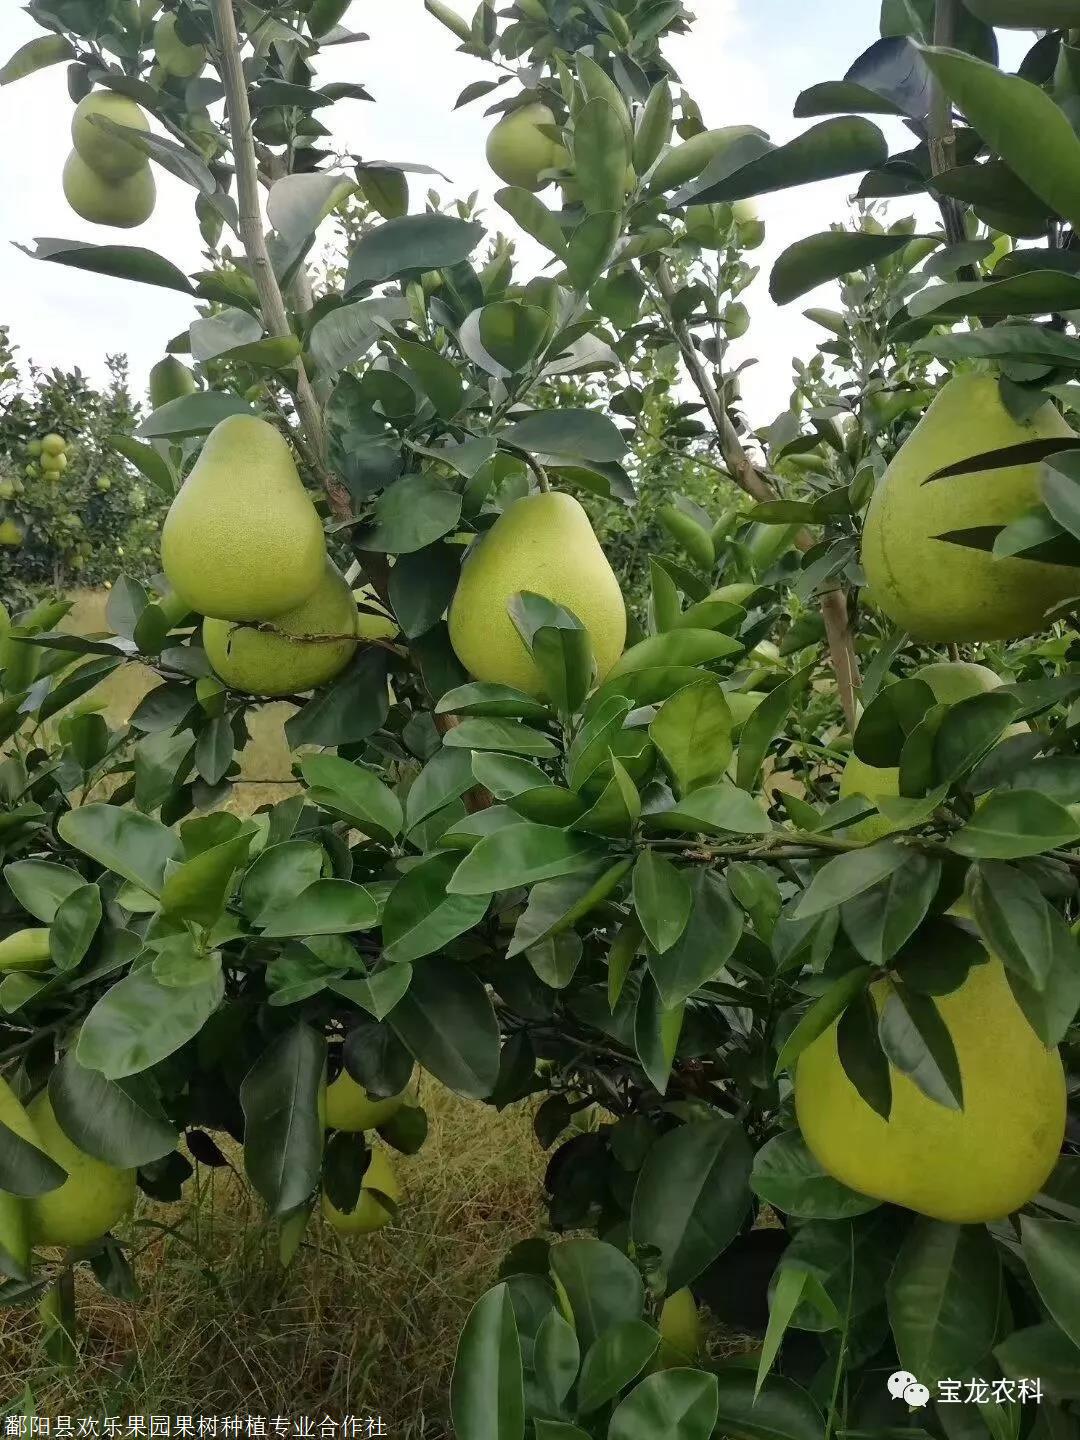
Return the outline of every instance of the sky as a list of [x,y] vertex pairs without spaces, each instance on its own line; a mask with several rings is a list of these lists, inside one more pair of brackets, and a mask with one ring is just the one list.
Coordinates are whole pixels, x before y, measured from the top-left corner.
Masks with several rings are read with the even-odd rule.
[[[33,260],[10,246],[46,237],[139,244],[157,251],[189,271],[202,263],[190,188],[155,166],[159,199],[151,220],[135,232],[118,232],[85,223],[67,207],[61,188],[61,173],[70,145],[70,105],[62,64],[0,90],[0,118],[10,142],[0,149],[0,323],[8,323],[21,360],[46,366],[79,367],[94,381],[104,380],[106,352],[126,352],[137,392],[170,338],[194,318],[190,303],[178,294]],[[415,0],[354,0],[342,23],[371,37],[369,42],[329,49],[320,65],[318,81],[360,80],[378,103],[341,101],[332,110],[335,141],[365,158],[429,163],[450,177],[444,196],[480,191],[490,228],[513,228],[490,198],[500,183],[485,166],[484,143],[490,125],[482,102],[454,111],[455,98],[469,81],[491,77],[490,66],[456,52],[457,40]],[[798,91],[819,80],[836,79],[877,36],[878,0],[748,0],[696,0],[697,21],[692,36],[669,43],[667,53],[710,126],[755,123],[781,144],[807,127],[791,117]],[[757,203],[767,226],[767,243],[751,257],[763,270],[748,297],[753,326],[733,352],[735,362],[754,355],[759,363],[743,374],[743,395],[752,424],[765,426],[787,404],[793,356],[809,357],[825,335],[800,314],[807,306],[829,302],[825,290],[778,310],[765,288],[771,263],[784,247],[842,217],[857,176],[764,197]],[[0,9],[0,61],[41,31],[8,0]],[[893,149],[910,143],[898,123],[885,122]],[[423,182],[415,184],[412,209],[423,210]],[[450,0],[461,13],[471,13],[471,0]],[[9,143],[21,135],[33,143]]]

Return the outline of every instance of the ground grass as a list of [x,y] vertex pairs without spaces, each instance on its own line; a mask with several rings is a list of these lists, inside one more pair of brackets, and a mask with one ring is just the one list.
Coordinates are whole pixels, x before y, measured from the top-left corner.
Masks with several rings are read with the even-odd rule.
[[430,1086],[423,1097],[432,1122],[428,1142],[416,1157],[395,1159],[404,1192],[397,1221],[371,1237],[345,1241],[314,1216],[303,1247],[288,1271],[278,1261],[277,1232],[235,1171],[200,1167],[186,1204],[168,1207],[142,1201],[135,1220],[117,1231],[131,1245],[142,1296],[135,1304],[109,1298],[88,1278],[78,1288],[80,1355],[76,1369],[59,1373],[44,1357],[34,1312],[0,1311],[0,1415],[25,1389],[40,1415],[218,1414],[312,1416],[381,1415],[392,1436],[446,1436],[449,1382],[456,1340],[470,1306],[492,1281],[504,1251],[542,1225],[538,1183],[544,1161],[522,1108],[501,1115]]

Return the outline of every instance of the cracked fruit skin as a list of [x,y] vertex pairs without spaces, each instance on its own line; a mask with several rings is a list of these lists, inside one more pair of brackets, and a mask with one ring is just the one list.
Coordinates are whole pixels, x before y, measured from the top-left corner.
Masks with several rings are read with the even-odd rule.
[[314,689],[330,681],[348,665],[357,647],[358,612],[352,593],[339,571],[327,559],[323,580],[313,594],[296,608],[266,623],[272,628],[261,630],[218,619],[204,619],[202,630],[204,649],[215,672],[231,689],[267,697],[291,695]]
[[574,612],[590,634],[599,682],[622,655],[626,636],[625,604],[617,580],[581,505],[569,495],[551,491],[514,501],[468,555],[449,612],[450,640],[460,662],[474,679],[510,685],[535,696],[543,695],[544,682],[511,618],[506,605],[516,593],[530,590]]
[[51,957],[50,930],[46,927],[32,927],[9,934],[0,942],[0,972],[41,970],[47,966]]
[[[836,1022],[802,1052],[798,1060],[795,1083],[796,1112],[803,1137],[819,1163],[830,1175],[858,1192],[951,1223],[980,1223],[1002,1218],[1025,1204],[1041,1189],[1056,1164],[1064,1133],[1066,1098],[1064,1072],[1058,1050],[1045,1048],[1028,1024],[1012,994],[1001,961],[991,954],[985,963],[974,965],[958,990],[935,998],[938,1010],[952,1036],[963,1080],[964,1110],[949,1109],[928,1098],[911,1079],[890,1065],[893,1109],[887,1122],[865,1102],[845,1073],[838,1056]],[[878,982],[870,990],[879,1012],[885,1000],[885,982]]]
[[134,228],[144,223],[153,211],[156,199],[156,186],[149,164],[145,163],[132,174],[123,179],[114,181],[103,178],[73,150],[65,163],[62,180],[65,197],[71,208],[82,218],[92,223],[119,228]]
[[33,1243],[48,1246],[74,1246],[87,1244],[108,1232],[116,1222],[131,1211],[135,1203],[136,1183],[135,1170],[119,1170],[88,1155],[77,1147],[60,1128],[46,1092],[42,1092],[29,1104],[28,1114],[43,1149],[68,1173],[68,1179],[58,1188],[31,1201]]
[[[0,1277],[26,1278],[30,1263],[31,1242],[31,1208],[29,1200],[0,1189]],[[0,1123],[21,1139],[42,1149],[42,1144],[25,1109],[7,1082],[0,1076]]]
[[536,192],[552,182],[541,177],[541,172],[566,168],[569,164],[569,154],[563,145],[545,135],[538,127],[557,124],[553,112],[543,104],[533,103],[513,111],[497,123],[488,136],[486,151],[488,163],[496,175],[508,185]]
[[236,415],[221,421],[208,436],[198,460],[172,504],[162,530],[161,561],[172,588],[193,609],[206,616],[226,620],[269,620],[293,610],[313,595],[323,580],[327,558],[322,523],[301,481],[288,444],[272,425],[254,416]]
[[342,1073],[326,1088],[324,1126],[348,1133],[358,1133],[378,1127],[393,1117],[406,1104],[408,1085],[397,1095],[383,1099],[372,1098],[346,1071]]
[[941,468],[977,454],[1030,441],[1071,437],[1074,433],[1052,404],[1046,404],[1024,423],[1012,419],[1001,400],[997,378],[987,373],[961,375],[949,380],[894,459],[871,499],[863,535],[862,562],[876,607],[915,638],[929,642],[1016,638],[1042,631],[1047,609],[1080,591],[1080,569],[1019,558],[1003,558],[936,538],[950,532],[1007,525],[1040,501],[1038,462],[922,483]]
[[92,122],[92,117],[99,116],[126,128],[149,133],[150,127],[146,115],[131,98],[103,89],[87,95],[76,106],[71,125],[72,142],[80,158],[103,179],[117,181],[133,176],[147,161],[145,154],[133,145]]
[[389,1158],[383,1149],[373,1147],[368,1168],[363,1177],[361,1193],[355,1209],[351,1212],[338,1211],[324,1192],[322,1202],[324,1216],[335,1230],[344,1235],[362,1235],[374,1232],[390,1222],[392,1215],[370,1191],[376,1190],[396,1202],[400,1199],[400,1188]]

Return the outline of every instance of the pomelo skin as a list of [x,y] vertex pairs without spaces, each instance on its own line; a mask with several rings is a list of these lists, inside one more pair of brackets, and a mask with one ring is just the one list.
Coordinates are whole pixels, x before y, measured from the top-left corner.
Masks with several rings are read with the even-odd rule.
[[269,697],[298,694],[325,684],[346,668],[356,649],[358,613],[352,592],[335,566],[327,559],[324,580],[310,598],[294,609],[265,623],[266,629],[206,618],[202,628],[204,649],[216,673],[230,688],[250,694]]
[[939,469],[980,453],[1037,440],[1073,437],[1073,431],[1049,401],[1024,423],[1012,419],[1002,402],[996,376],[971,372],[953,378],[944,387],[894,459],[870,501],[863,536],[862,563],[877,608],[914,637],[928,642],[1016,638],[1041,631],[1047,609],[1080,591],[1080,570],[1018,558],[995,558],[991,553],[937,538],[951,532],[1007,525],[1039,502],[1039,464],[1016,465],[1001,469],[928,480]]
[[324,1193],[322,1203],[324,1216],[335,1230],[344,1235],[365,1235],[381,1228],[390,1222],[392,1215],[370,1191],[378,1191],[397,1203],[401,1192],[388,1155],[383,1148],[373,1148],[368,1168],[363,1177],[361,1193],[355,1209],[349,1213],[338,1210]]
[[543,694],[543,680],[511,618],[506,605],[522,590],[539,594],[575,613],[590,634],[599,682],[620,658],[626,639],[626,611],[619,584],[580,504],[568,495],[552,491],[514,501],[466,558],[449,613],[449,637],[459,660],[474,679],[509,685],[533,695]]
[[394,1116],[405,1104],[409,1089],[408,1085],[395,1096],[381,1099],[371,1097],[345,1070],[326,1088],[323,1126],[349,1133],[358,1133],[378,1127]]
[[29,1104],[28,1115],[40,1140],[39,1144],[67,1173],[68,1178],[60,1187],[36,1198],[31,1204],[33,1243],[48,1246],[76,1246],[88,1244],[108,1232],[116,1222],[132,1210],[136,1196],[135,1170],[118,1170],[79,1150],[59,1126],[46,1092],[42,1092]]
[[556,124],[554,113],[544,104],[534,103],[515,109],[497,123],[489,134],[486,150],[488,165],[505,184],[535,192],[545,187],[551,181],[542,177],[542,172],[564,168],[569,165],[569,156],[564,146],[544,134],[539,126]]
[[131,176],[147,163],[145,153],[121,138],[92,123],[93,116],[100,116],[126,128],[148,133],[150,128],[147,118],[136,102],[127,97],[108,90],[100,90],[85,96],[76,106],[71,125],[72,142],[81,159],[104,179],[119,180]]
[[[893,1101],[888,1122],[866,1103],[846,1075],[837,1053],[837,1022],[802,1052],[796,1069],[795,1098],[799,1126],[810,1151],[829,1174],[860,1193],[897,1204],[942,1221],[962,1224],[995,1221],[1020,1208],[1039,1192],[1057,1163],[1065,1127],[1066,1093],[1064,1073],[1058,1050],[1043,1047],[1013,998],[1001,960],[990,954],[986,962],[973,966],[961,987],[935,1001],[955,1045],[963,1082],[964,1110],[951,1110],[930,1099],[904,1074],[890,1066]],[[886,982],[877,982],[870,991],[879,1012],[886,999]]]
[[102,177],[85,162],[76,151],[72,150],[64,167],[62,183],[66,200],[75,213],[88,222],[118,228],[134,228],[144,223],[153,211],[156,199],[156,186],[150,166],[146,162],[128,176],[118,180],[108,180]]

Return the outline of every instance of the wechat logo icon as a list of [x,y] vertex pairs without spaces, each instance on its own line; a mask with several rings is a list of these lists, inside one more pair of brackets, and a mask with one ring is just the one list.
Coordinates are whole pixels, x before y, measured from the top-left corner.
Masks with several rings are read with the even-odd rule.
[[887,1387],[892,1398],[904,1400],[911,1410],[924,1407],[929,1403],[930,1397],[929,1389],[920,1383],[912,1373],[905,1371],[896,1371],[887,1380]]

